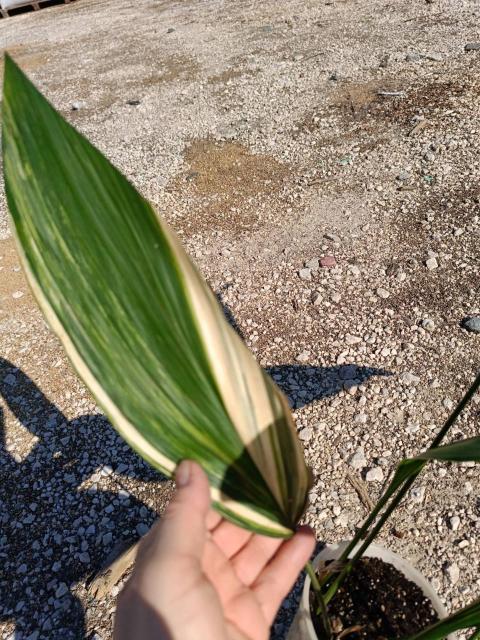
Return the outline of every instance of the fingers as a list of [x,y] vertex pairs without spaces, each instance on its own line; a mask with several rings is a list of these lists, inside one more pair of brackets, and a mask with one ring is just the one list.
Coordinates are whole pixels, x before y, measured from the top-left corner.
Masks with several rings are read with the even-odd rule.
[[222,520],[222,516],[217,512],[212,509],[210,509],[207,516],[206,523],[206,524],[208,531],[212,531],[221,521]]
[[252,536],[251,532],[241,528],[225,520],[223,520],[211,533],[211,539],[218,547],[222,551],[226,558],[230,558],[238,552],[248,541]]
[[254,535],[247,543],[231,560],[232,565],[237,575],[244,585],[249,586],[253,583],[270,560],[282,544],[283,540],[276,538],[268,537],[260,535]]
[[260,603],[268,623],[272,622],[282,601],[294,584],[300,572],[312,554],[315,543],[313,532],[307,527],[301,527],[294,536],[280,547],[277,553],[252,585],[252,589]]
[[205,542],[204,552],[202,560],[202,568],[209,581],[213,585],[222,604],[224,606],[236,596],[240,592],[245,588],[236,574],[229,560],[212,540],[210,539]]
[[175,476],[177,487],[176,494],[168,506],[158,525],[151,530],[145,537],[145,543],[149,551],[178,559],[186,556],[200,559],[203,552],[207,532],[206,521],[210,506],[210,491],[207,477],[199,465],[191,461],[182,461],[178,467]]

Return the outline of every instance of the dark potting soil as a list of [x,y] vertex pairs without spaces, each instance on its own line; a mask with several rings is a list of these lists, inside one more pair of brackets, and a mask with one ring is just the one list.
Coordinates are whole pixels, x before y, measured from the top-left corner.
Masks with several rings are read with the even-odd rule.
[[[363,558],[358,563],[328,606],[328,611],[335,637],[350,640],[368,639],[373,640],[399,640],[407,637],[437,621],[438,617],[430,601],[418,586],[409,580],[393,566],[376,558]],[[321,622],[313,615],[314,626],[319,638],[323,638]],[[313,601],[312,590],[309,598]]]

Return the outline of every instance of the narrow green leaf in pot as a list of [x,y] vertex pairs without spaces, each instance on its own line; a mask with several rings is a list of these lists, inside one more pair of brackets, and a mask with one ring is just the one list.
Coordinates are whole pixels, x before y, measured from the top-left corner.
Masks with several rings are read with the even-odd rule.
[[427,460],[441,460],[453,462],[480,462],[480,437],[472,437],[439,447],[435,448],[429,449],[417,456],[416,459]]
[[415,457],[406,459],[400,462],[391,483],[388,487],[386,494],[390,496],[408,479],[416,474],[428,461],[433,460],[456,462],[480,462],[480,437],[472,437],[474,438],[465,439],[451,444],[429,449]]
[[219,304],[169,228],[118,170],[55,111],[15,64],[6,55],[3,112],[3,155],[6,192],[18,247],[30,285],[48,321],[60,339],[76,369],[122,436],[148,461],[167,475],[172,475],[180,459],[196,459],[208,473],[214,504],[222,514],[248,529],[272,536],[289,537],[304,509],[311,480],[286,400],[225,320]]

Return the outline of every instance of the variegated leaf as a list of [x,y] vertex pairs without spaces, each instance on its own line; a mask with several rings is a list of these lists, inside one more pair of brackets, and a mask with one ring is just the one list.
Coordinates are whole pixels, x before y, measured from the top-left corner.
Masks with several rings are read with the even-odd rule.
[[180,460],[187,458],[198,460],[208,474],[214,503],[219,512],[242,526],[272,536],[289,537],[305,506],[310,477],[285,398],[260,367],[224,318],[219,304],[173,233],[119,171],[51,107],[10,58],[6,57],[3,111],[3,156],[7,198],[22,261],[35,297],[78,372],[122,436],[152,465],[171,476]]

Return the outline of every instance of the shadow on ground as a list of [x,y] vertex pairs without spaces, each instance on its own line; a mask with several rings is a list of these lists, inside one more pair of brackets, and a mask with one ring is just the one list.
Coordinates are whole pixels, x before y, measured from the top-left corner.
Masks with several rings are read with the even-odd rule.
[[[109,474],[109,467],[120,471],[120,475],[132,477],[157,485],[166,479],[146,465],[121,439],[102,415],[84,415],[70,422],[42,393],[30,378],[8,361],[0,358],[0,566],[0,622],[14,621],[16,627],[15,640],[49,637],[78,640],[85,637],[83,609],[68,587],[98,571],[108,554],[115,546],[139,538],[135,528],[140,522],[151,524],[156,514],[126,492],[120,492],[122,483],[112,484],[112,492],[81,489],[82,483],[94,473]],[[35,439],[33,447],[22,456],[14,442],[6,443],[3,401],[18,421]]]
[[[349,364],[325,367],[285,364],[266,367],[266,372],[271,375],[276,383],[288,398],[291,408],[296,409],[302,408],[314,401],[334,396],[342,390],[363,384],[370,378],[374,376],[389,376],[393,374],[385,369],[359,366],[353,364]],[[216,296],[223,309],[226,319],[240,338],[245,342],[245,337],[231,309],[223,300],[223,292],[228,287],[224,286],[222,290]]]
[[304,407],[314,401],[334,396],[342,390],[363,384],[372,377],[393,375],[384,369],[360,366],[353,364],[346,364],[337,366],[325,367],[298,365],[277,365],[265,369],[272,377],[288,398],[292,408],[297,409]]
[[[70,587],[97,572],[114,547],[139,538],[135,528],[140,522],[150,524],[156,514],[121,488],[121,481],[112,481],[112,491],[82,488],[82,483],[94,473],[108,475],[112,467],[120,477],[135,478],[159,487],[166,479],[145,464],[118,436],[104,416],[99,414],[85,415],[70,421],[43,394],[27,375],[7,360],[0,358],[0,397],[22,427],[30,433],[34,442],[29,451],[21,455],[21,449],[16,442],[6,442],[4,418],[4,409],[0,403],[0,562],[0,622],[15,622],[15,640],[56,637],[79,640],[86,638],[84,611]],[[266,369],[290,400],[291,407],[300,408],[314,401],[334,395],[344,388],[363,383],[373,376],[390,375],[383,370],[353,365],[322,367],[298,365],[279,365]],[[241,332],[228,308],[224,306],[226,316],[242,338]]]

